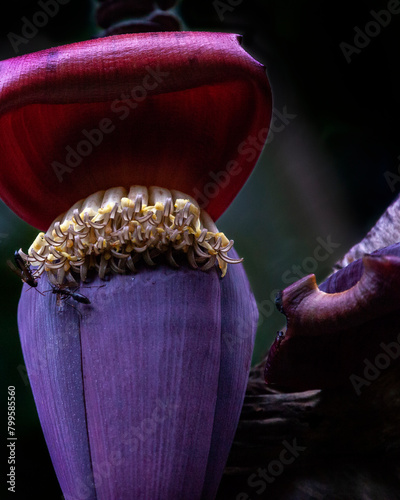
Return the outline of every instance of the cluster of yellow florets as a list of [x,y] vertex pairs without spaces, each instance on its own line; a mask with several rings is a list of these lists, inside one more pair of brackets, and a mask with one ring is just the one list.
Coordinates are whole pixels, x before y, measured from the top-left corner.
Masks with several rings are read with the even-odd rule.
[[36,278],[46,271],[51,282],[57,284],[75,281],[74,274],[78,273],[81,280],[85,281],[88,271],[94,268],[102,280],[109,272],[122,274],[136,271],[135,265],[141,260],[150,265],[155,265],[159,256],[163,256],[170,265],[179,267],[175,259],[179,254],[184,254],[192,267],[206,271],[218,263],[224,277],[227,270],[227,264],[241,262],[230,258],[227,254],[233,245],[217,228],[206,212],[202,211],[194,200],[178,192],[155,187],[131,186],[129,193],[123,187],[98,192],[86,199],[78,202],[67,212],[55,220],[46,233],[39,233],[26,255],[22,253],[24,260],[35,269],[34,274]]

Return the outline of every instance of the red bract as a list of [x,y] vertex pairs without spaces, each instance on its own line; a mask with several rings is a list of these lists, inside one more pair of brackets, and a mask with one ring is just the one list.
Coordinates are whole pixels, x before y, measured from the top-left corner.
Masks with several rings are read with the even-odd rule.
[[96,191],[114,186],[157,185],[182,191],[194,197],[213,219],[218,218],[229,205],[243,185],[254,167],[266,138],[272,109],[270,89],[264,68],[239,46],[237,34],[169,32],[115,36],[58,47],[1,62],[0,133],[0,148],[2,163],[0,174],[0,196],[11,209],[28,223],[40,229],[46,229],[53,219],[80,199]]

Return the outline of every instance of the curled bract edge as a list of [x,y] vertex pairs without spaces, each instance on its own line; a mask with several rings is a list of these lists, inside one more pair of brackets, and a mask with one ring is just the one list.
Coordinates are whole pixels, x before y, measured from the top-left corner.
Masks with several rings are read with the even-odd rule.
[[[375,360],[383,353],[389,358],[390,344],[397,341],[400,330],[400,244],[396,244],[366,255],[333,274],[318,288],[314,274],[307,276],[286,288],[281,294],[280,307],[287,320],[286,329],[279,333],[269,352],[265,364],[265,378],[268,384],[274,384],[298,390],[320,389],[354,383],[356,377],[362,378],[369,366],[376,364]],[[397,360],[393,357],[389,361],[387,368]]]

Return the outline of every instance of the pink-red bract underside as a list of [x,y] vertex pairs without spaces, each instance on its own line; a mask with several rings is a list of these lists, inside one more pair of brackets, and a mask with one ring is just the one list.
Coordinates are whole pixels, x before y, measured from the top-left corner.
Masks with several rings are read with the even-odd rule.
[[[242,187],[253,169],[266,139],[272,110],[271,93],[264,66],[253,59],[240,45],[236,34],[184,32],[169,32],[120,35],[75,43],[0,61],[0,154],[3,162],[0,171],[0,196],[13,211],[28,223],[43,230],[59,215],[79,200],[97,191],[120,185],[126,187],[135,184],[160,186],[181,191],[198,199],[200,206],[208,211],[213,219],[217,219],[229,205]],[[256,146],[250,146],[249,138],[257,139]]]

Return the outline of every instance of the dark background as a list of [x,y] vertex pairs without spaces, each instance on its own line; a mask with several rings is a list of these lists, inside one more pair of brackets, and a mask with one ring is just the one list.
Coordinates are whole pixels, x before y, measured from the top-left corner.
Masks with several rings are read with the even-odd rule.
[[[228,6],[221,19],[212,0],[182,0],[180,7],[186,29],[204,31],[226,31],[244,34],[243,46],[257,59],[265,64],[273,92],[275,115],[290,115],[283,128],[270,139],[252,176],[234,202],[218,223],[220,229],[236,241],[236,248],[245,259],[245,264],[261,313],[253,362],[259,362],[284,320],[273,306],[274,292],[289,285],[284,276],[293,275],[293,266],[297,266],[297,274],[304,275],[313,270],[320,282],[329,272],[334,262],[362,237],[396,195],[399,185],[389,186],[384,173],[399,174],[400,161],[399,128],[400,107],[399,87],[400,14],[393,15],[389,23],[347,62],[339,44],[344,42],[354,45],[355,27],[363,31],[373,18],[370,11],[387,10],[388,1],[344,1],[328,2],[288,0],[235,0],[236,7],[230,7],[228,0],[223,0],[218,4]],[[61,499],[61,495],[43,439],[24,367],[18,336],[16,313],[21,283],[7,268],[6,261],[18,247],[27,250],[36,232],[1,204],[0,209],[1,337],[0,365],[2,409],[6,407],[8,385],[16,386],[17,397],[17,493],[9,498],[26,499],[34,492],[44,498]],[[94,34],[93,5],[89,0],[70,0],[46,26],[16,54],[9,40],[9,33],[21,34],[24,15],[29,19],[41,8],[37,1],[7,2],[7,13],[0,16],[0,59],[89,38]],[[312,260],[319,239],[328,237],[337,245],[327,258],[318,262]],[[4,454],[6,450],[6,419],[2,421]],[[6,480],[3,475],[1,498],[7,497]]]

